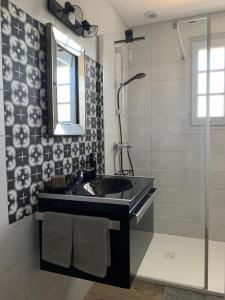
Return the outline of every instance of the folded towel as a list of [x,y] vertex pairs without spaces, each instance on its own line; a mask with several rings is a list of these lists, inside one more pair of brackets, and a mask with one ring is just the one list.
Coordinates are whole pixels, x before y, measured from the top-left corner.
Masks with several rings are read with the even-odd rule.
[[51,263],[68,268],[70,266],[71,262],[72,248],[72,244],[74,217],[73,215],[50,212],[45,212],[44,219],[42,225],[42,259]]
[[75,218],[73,235],[74,255],[74,267],[82,271],[100,278],[104,278],[107,272],[107,268],[110,264],[110,247],[109,224],[109,219],[105,218],[92,217],[86,216],[76,216]]

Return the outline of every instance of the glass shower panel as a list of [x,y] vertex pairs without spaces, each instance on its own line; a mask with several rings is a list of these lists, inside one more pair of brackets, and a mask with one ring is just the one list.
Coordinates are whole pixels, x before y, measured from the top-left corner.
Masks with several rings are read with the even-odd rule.
[[209,180],[210,184],[209,197],[209,268],[208,273],[209,281],[208,290],[219,293],[224,293],[224,284],[225,280],[224,276],[225,260],[225,118],[224,99],[225,81],[224,77],[225,69],[225,13],[211,15],[211,55],[210,68],[212,71],[210,80],[211,92],[215,93],[210,100],[214,110],[217,112],[215,118],[218,124],[211,122],[210,131],[210,145]]
[[[146,79],[141,82],[137,82],[128,88],[129,143],[133,145],[132,158],[136,176],[154,176],[157,189],[154,205],[154,211],[149,211],[134,231],[133,235],[138,243],[133,249],[133,255],[143,247],[153,232],[154,234],[138,273],[141,277],[201,288],[205,288],[205,183],[206,175],[205,171],[206,159],[206,128],[204,118],[206,111],[206,98],[207,82],[205,78],[207,71],[207,63],[205,59],[207,52],[207,20],[194,18],[189,22],[163,22],[141,27],[134,29],[134,35],[142,35],[146,37],[145,41],[132,45],[132,59],[129,63],[129,75],[141,72],[147,73]],[[212,109],[212,113],[216,114],[218,109]],[[222,100],[210,98],[214,101],[220,102]],[[219,110],[223,109],[221,103]],[[215,61],[214,66],[219,63]]]

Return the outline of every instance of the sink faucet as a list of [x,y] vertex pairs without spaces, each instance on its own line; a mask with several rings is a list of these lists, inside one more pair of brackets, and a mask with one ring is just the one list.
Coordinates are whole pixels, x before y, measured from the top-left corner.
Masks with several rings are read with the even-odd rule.
[[97,170],[96,161],[93,153],[90,153],[89,157],[87,157],[86,166],[86,168],[79,169],[79,170],[74,181],[76,182],[74,183],[80,183],[84,182],[88,180],[92,180],[96,178],[97,174]]
[[90,169],[92,170],[92,175],[95,179],[97,175],[97,166],[95,157],[93,153],[90,153],[89,158]]

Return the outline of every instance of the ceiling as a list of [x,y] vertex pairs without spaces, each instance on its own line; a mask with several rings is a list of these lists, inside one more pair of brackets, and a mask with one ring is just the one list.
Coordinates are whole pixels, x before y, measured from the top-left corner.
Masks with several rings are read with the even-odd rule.
[[[134,26],[138,26],[146,24],[158,22],[191,16],[194,16],[211,12],[221,11],[225,10],[225,0],[124,0],[111,0],[111,2],[127,25],[131,27]],[[145,19],[144,14],[151,10],[156,10],[159,14],[156,19]]]

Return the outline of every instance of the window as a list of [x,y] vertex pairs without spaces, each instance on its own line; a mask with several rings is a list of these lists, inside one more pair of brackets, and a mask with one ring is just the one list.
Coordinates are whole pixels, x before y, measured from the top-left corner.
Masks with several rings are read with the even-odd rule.
[[[190,44],[190,83],[189,85],[190,89],[189,94],[191,97],[191,113],[192,125],[205,125],[206,111],[207,87],[207,44],[206,39],[199,39],[197,40],[192,40]],[[209,94],[210,104],[210,121],[211,125],[225,125],[225,35],[222,36],[214,35],[211,40],[210,63],[210,90]]]
[[78,68],[78,61],[75,55],[72,54],[57,44],[57,95],[58,117],[58,123],[77,123],[77,103],[78,99],[77,99],[76,95],[78,88],[77,76]]

